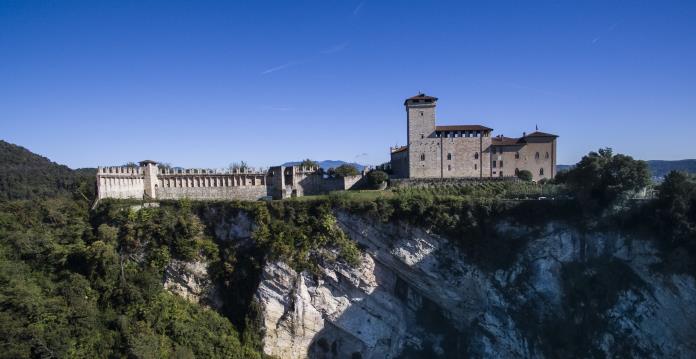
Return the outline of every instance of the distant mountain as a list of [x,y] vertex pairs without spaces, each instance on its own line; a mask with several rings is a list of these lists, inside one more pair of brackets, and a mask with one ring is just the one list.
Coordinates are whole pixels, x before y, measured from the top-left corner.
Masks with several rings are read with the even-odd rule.
[[[325,160],[321,161],[317,161],[320,167],[326,170],[330,168],[335,168],[344,164],[352,165],[356,167],[358,171],[362,171],[366,166],[361,164],[355,163],[351,163],[339,160]],[[300,165],[303,161],[297,161],[293,162],[287,162],[281,165],[283,166],[287,166]]]
[[[658,178],[662,178],[671,171],[675,170],[690,173],[696,173],[696,159],[687,159],[683,160],[676,160],[672,161],[666,160],[648,160],[648,165],[653,177]],[[559,164],[557,167],[557,171],[561,171],[569,169],[573,167],[573,165],[565,165]]]
[[93,187],[96,169],[87,169],[73,170],[68,167],[51,161],[47,158],[36,154],[23,147],[0,140],[0,184],[0,200],[7,200],[41,198],[63,195],[74,195],[79,192],[86,196],[92,196],[94,191]]

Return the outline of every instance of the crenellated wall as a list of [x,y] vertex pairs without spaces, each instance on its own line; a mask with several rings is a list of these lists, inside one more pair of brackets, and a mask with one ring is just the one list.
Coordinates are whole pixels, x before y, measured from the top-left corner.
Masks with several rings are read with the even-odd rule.
[[351,189],[358,185],[363,175],[344,178],[324,178],[317,167],[283,166],[273,167],[268,170],[241,169],[228,170],[159,168],[154,161],[142,161],[139,167],[99,167],[97,174],[98,199],[106,198],[161,199],[179,199],[186,198],[196,200],[258,200],[269,196],[279,199],[310,194],[320,194],[332,191]]
[[144,191],[144,175],[139,167],[99,167],[97,173],[97,191],[99,199],[109,198],[128,199],[126,198],[142,199]]

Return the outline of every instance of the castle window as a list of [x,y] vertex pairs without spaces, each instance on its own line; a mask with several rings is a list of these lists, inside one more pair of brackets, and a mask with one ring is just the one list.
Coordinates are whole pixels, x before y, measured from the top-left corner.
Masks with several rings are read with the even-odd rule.
[[479,155],[478,152],[475,152],[474,157],[475,159],[479,159]]
[[474,164],[474,169],[477,170],[477,164]]
[[448,171],[451,171],[451,165],[448,165]]
[[549,159],[549,154],[550,153],[546,152],[545,157],[547,159]]
[[420,156],[420,160],[423,161],[425,161],[425,154],[421,154]]
[[536,152],[535,157],[535,159],[539,159],[540,157],[539,152]]
[[447,156],[447,160],[451,160],[452,158],[452,157],[451,153],[448,153]]
[[495,168],[496,168],[496,166],[497,162],[495,161],[492,162],[492,167]]
[[539,173],[540,176],[544,176],[544,169],[542,168],[540,168]]
[[519,175],[519,170],[520,169],[516,168],[514,174],[515,172],[515,176]]
[[499,174],[500,177],[503,177],[503,171],[500,171]]
[[501,169],[503,166],[503,162],[501,159],[500,164]]
[[519,159],[520,157],[519,152],[516,152],[515,155],[515,159]]
[[419,135],[421,136],[421,139],[424,139],[424,134]]
[[424,116],[424,112],[422,111],[420,111],[420,115],[421,117]]

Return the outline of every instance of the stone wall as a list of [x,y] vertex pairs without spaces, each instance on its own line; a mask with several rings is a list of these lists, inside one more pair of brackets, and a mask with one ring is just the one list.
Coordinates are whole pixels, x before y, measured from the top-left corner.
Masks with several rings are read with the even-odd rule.
[[98,169],[97,174],[97,193],[99,199],[107,198],[130,199],[142,199],[144,191],[144,177],[139,167],[103,167]]
[[268,188],[264,185],[258,185],[254,186],[215,187],[190,187],[168,188],[156,188],[156,198],[164,200],[169,199],[179,199],[186,198],[194,200],[247,200],[254,201],[268,196]]

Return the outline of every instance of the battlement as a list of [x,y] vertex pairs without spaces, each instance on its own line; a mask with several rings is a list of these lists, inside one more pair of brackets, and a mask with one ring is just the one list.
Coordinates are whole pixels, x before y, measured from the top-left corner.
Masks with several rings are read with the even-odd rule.
[[239,199],[244,200],[254,200],[267,197],[284,198],[290,196],[300,196],[306,193],[322,193],[330,190],[345,189],[347,183],[352,186],[358,179],[346,182],[323,178],[318,166],[300,166],[264,168],[241,168],[219,169],[197,168],[179,168],[159,167],[155,161],[140,161],[140,166],[121,166],[99,167],[97,173],[98,198],[171,199],[179,199],[184,198],[206,200]]
[[131,175],[142,175],[141,167],[127,166],[121,166],[119,167],[98,167],[97,172],[98,175],[111,175],[115,176],[124,175],[126,176]]

